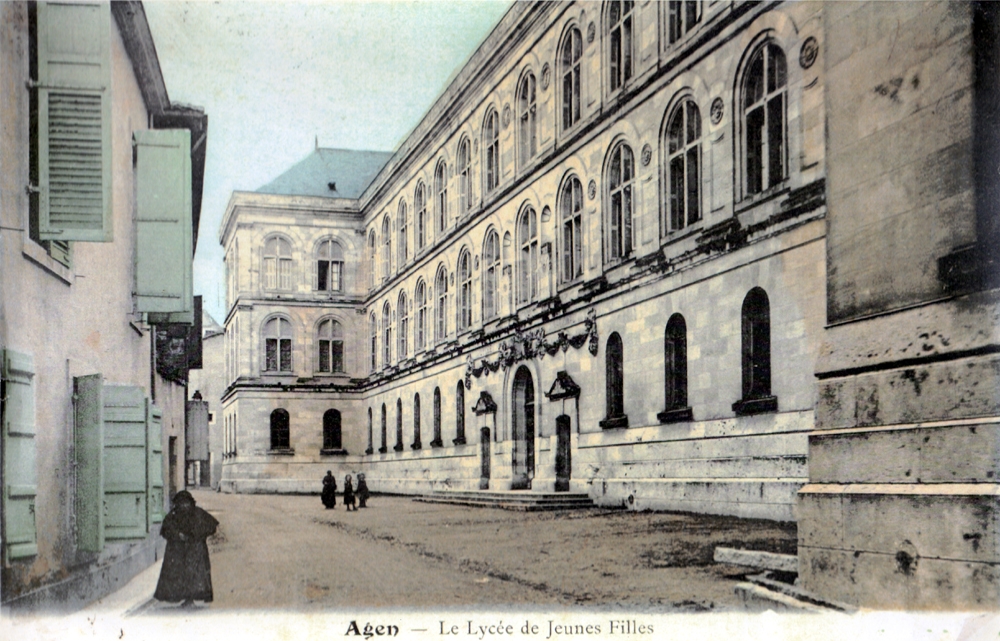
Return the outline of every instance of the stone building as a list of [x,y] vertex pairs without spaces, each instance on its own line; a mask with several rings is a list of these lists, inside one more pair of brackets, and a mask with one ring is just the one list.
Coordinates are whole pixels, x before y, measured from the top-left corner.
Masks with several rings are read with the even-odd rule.
[[[188,382],[189,401],[194,399],[195,394],[199,394],[206,405],[208,436],[208,485],[214,489],[218,489],[221,478],[222,455],[221,402],[222,392],[227,383],[224,379],[225,373],[224,328],[206,311],[202,313],[202,368],[190,370]],[[207,474],[200,470],[202,479]]]
[[71,608],[109,593],[155,560],[159,525],[171,494],[183,486],[184,414],[188,326],[193,322],[192,261],[200,207],[208,119],[201,110],[170,103],[141,2],[100,3],[0,2],[0,168],[0,320],[2,455],[2,566],[0,596],[5,609]]
[[[383,167],[368,153],[321,149],[260,192],[234,192],[220,230],[229,281],[222,488],[242,492],[316,492],[324,469],[366,473],[374,491],[406,493],[475,489],[585,492],[598,504],[799,521],[802,584],[823,595],[865,605],[965,606],[997,602],[995,386],[992,362],[998,339],[989,244],[997,227],[989,161],[993,159],[996,25],[984,6],[952,3],[615,2],[515,3]],[[920,535],[928,509],[956,517],[954,528]]]

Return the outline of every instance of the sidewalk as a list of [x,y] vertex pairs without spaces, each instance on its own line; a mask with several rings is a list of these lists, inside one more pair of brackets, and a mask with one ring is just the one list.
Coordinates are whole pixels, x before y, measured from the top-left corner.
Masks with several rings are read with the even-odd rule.
[[97,616],[125,618],[138,613],[154,604],[153,597],[162,564],[162,558],[141,572],[120,589],[95,602],[88,605],[77,613],[91,617]]

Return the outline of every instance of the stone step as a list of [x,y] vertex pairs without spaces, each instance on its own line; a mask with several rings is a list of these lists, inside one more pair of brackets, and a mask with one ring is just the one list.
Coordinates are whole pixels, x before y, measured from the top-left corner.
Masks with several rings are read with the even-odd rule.
[[577,493],[538,492],[520,491],[436,491],[418,496],[415,500],[423,502],[453,504],[478,507],[492,507],[511,510],[528,511],[579,509],[594,507],[593,501],[587,494]]

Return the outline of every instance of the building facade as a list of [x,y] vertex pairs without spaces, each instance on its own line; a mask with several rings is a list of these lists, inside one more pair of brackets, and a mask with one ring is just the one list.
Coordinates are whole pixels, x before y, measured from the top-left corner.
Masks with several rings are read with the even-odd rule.
[[159,523],[168,505],[168,496],[183,487],[185,373],[171,367],[167,331],[192,323],[191,269],[200,205],[207,119],[200,110],[170,103],[141,3],[48,3],[6,2],[0,5],[0,124],[4,133],[0,152],[0,351],[3,355],[2,382],[2,568],[0,593],[5,609],[71,608],[108,594],[155,560]]

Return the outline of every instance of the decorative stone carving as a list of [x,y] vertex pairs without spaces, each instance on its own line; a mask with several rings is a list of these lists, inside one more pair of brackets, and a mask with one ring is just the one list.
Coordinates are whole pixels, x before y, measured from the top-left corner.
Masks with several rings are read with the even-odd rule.
[[724,115],[724,103],[721,97],[716,97],[712,102],[710,108],[710,117],[712,124],[716,125],[720,123]]
[[502,123],[504,130],[510,125],[512,114],[510,105],[506,104],[503,109],[502,116]]
[[594,200],[596,196],[597,190],[597,186],[595,180],[591,179],[588,184],[588,196],[589,200]]
[[818,42],[816,38],[810,35],[803,43],[800,50],[799,59],[799,64],[803,69],[807,69],[811,67],[817,59],[819,51]]
[[587,30],[587,44],[593,43],[596,36],[596,27],[593,21],[588,24]]
[[647,143],[642,147],[641,154],[641,161],[643,166],[648,166],[651,160],[652,153],[652,149],[649,143]]
[[545,63],[542,69],[541,75],[541,79],[540,84],[543,91],[548,89],[551,77],[551,69],[549,64]]
[[580,394],[581,388],[566,371],[559,371],[549,391],[545,393],[546,397],[551,401],[561,400],[568,398],[578,398]]

